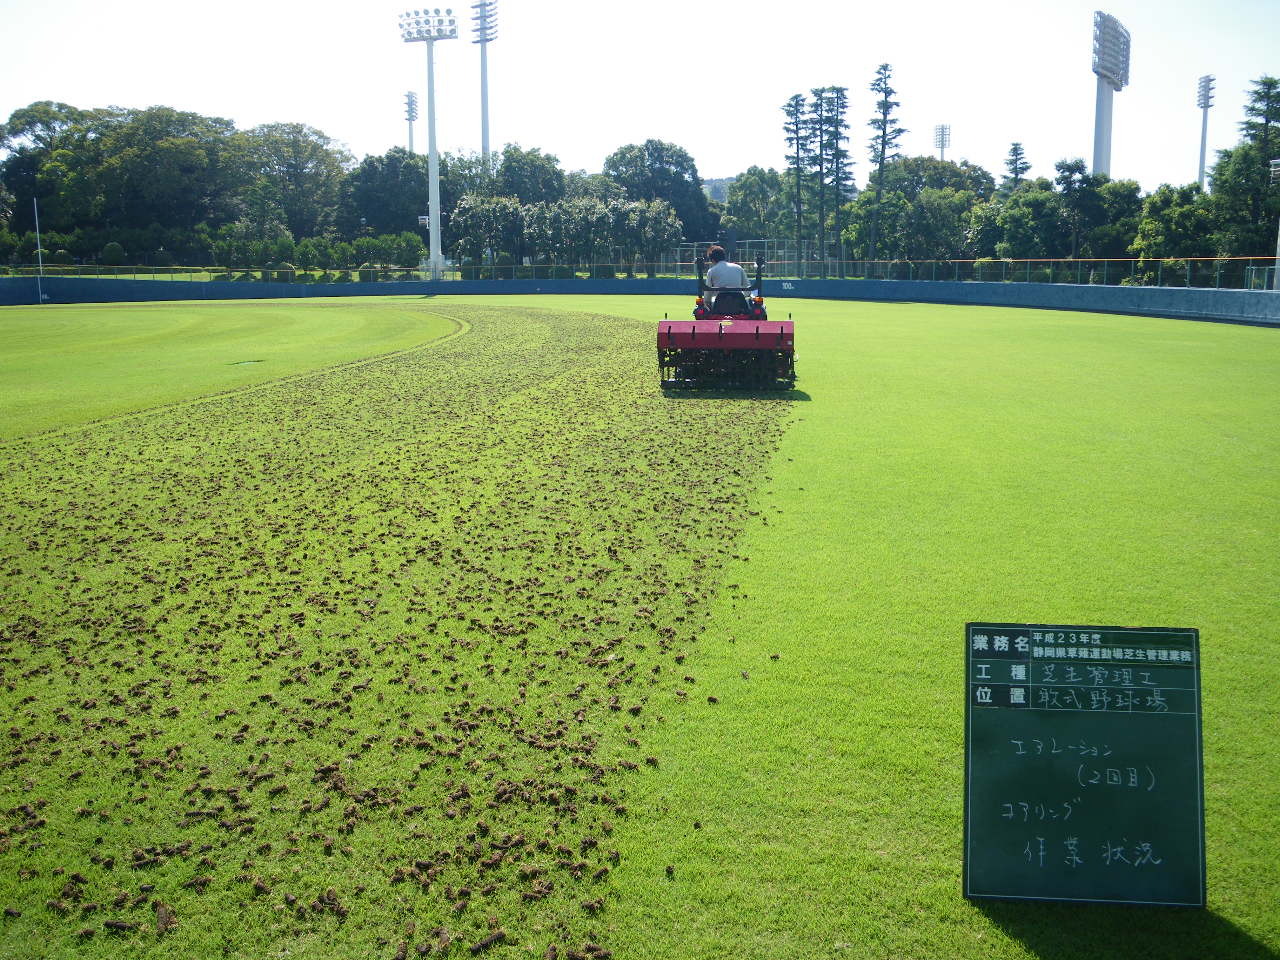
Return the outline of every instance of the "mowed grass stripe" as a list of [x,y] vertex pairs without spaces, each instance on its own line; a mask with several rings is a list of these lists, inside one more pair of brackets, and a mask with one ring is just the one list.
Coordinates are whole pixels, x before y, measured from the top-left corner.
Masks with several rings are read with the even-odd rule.
[[[741,546],[704,642],[686,664],[698,681],[661,731],[664,777],[644,780],[643,829],[628,831],[622,851],[640,867],[621,876],[616,931],[627,953],[656,958],[1273,957],[1280,948],[1280,915],[1277,911],[1280,761],[1274,751],[1280,684],[1274,625],[1280,588],[1276,478],[1280,463],[1280,341],[1271,330],[1081,314],[923,306],[787,302],[796,315],[800,386],[813,400],[798,404]],[[960,897],[963,712],[962,624],[975,620],[1198,626],[1203,631],[1209,912],[1013,905],[973,906]]]
[[312,370],[414,347],[445,336],[455,328],[447,321],[431,313],[422,298],[318,298],[301,300],[61,305],[0,308],[0,441],[231,390]]
[[[718,572],[741,528],[748,491],[776,444],[787,401],[770,399],[732,410],[711,401],[666,402],[652,387],[648,326],[617,318],[449,307],[471,330],[436,347],[8,444],[0,453],[0,663],[0,707],[7,719],[0,775],[0,904],[0,954],[16,957],[369,956],[449,942],[457,953],[503,930],[491,956],[519,956],[609,942],[614,877],[630,868],[614,840],[627,829],[630,785],[645,774],[659,691],[675,688],[681,660],[697,645]],[[162,934],[158,901],[179,923]]]

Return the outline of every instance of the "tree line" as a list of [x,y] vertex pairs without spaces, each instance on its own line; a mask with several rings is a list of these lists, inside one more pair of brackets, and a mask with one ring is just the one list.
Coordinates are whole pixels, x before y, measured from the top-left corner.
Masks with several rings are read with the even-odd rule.
[[[1273,249],[1280,194],[1268,166],[1280,153],[1280,80],[1266,75],[1250,84],[1237,145],[1218,152],[1208,193],[1195,185],[1163,185],[1145,195],[1137,182],[1091,174],[1082,159],[1059,159],[1052,177],[1029,177],[1030,163],[1020,142],[1011,145],[1000,180],[978,165],[901,154],[902,127],[890,64],[880,64],[869,87],[875,99],[866,147],[869,170],[863,190],[855,185],[847,87],[819,87],[792,97],[782,106],[786,164],[782,171],[754,166],[722,183],[724,202],[710,199],[690,153],[680,146],[653,139],[617,148],[598,173],[564,170],[553,154],[513,144],[490,156],[445,153],[441,158],[441,210],[444,250],[464,263],[561,264],[661,261],[676,242],[724,238],[785,240],[817,260],[982,259],[1267,256]],[[33,262],[36,244],[33,201],[38,199],[45,255],[52,260],[249,267],[278,263],[342,270],[373,262],[414,267],[426,252],[427,159],[398,147],[358,161],[325,133],[300,123],[275,123],[240,131],[228,120],[163,107],[86,109],[45,101],[17,110],[0,127],[0,262]]]
[[[240,131],[228,120],[163,107],[80,109],[64,103],[38,102],[14,112],[0,130],[0,262],[34,262],[37,199],[45,256],[57,261],[246,266],[285,262],[303,267],[348,268],[370,262],[415,266],[423,255],[428,231],[418,220],[428,214],[427,158],[398,148],[358,161],[324,132],[299,123],[276,123]],[[461,258],[597,259],[602,249],[617,257],[652,257],[686,237],[714,236],[719,225],[691,156],[677,145],[651,140],[621,147],[608,157],[601,173],[563,170],[555,155],[511,145],[486,159],[477,154],[444,154],[441,159],[442,238],[445,251]]]
[[1211,193],[1197,185],[1163,185],[1145,195],[1138,183],[1090,173],[1083,159],[1063,159],[1054,164],[1055,177],[1028,178],[1030,163],[1021,142],[1011,144],[1000,181],[979,165],[901,154],[897,146],[906,130],[899,122],[890,64],[880,64],[869,88],[876,98],[866,150],[870,168],[865,190],[856,190],[848,173],[845,88],[821,88],[791,97],[781,108],[788,163],[783,172],[753,166],[727,185],[722,224],[742,237],[784,238],[824,262],[828,248],[838,247],[845,259],[906,259],[1163,258],[1265,256],[1273,252],[1280,209],[1280,183],[1271,183],[1270,161],[1280,156],[1280,80],[1266,75],[1250,84],[1237,146],[1219,152],[1211,174]]

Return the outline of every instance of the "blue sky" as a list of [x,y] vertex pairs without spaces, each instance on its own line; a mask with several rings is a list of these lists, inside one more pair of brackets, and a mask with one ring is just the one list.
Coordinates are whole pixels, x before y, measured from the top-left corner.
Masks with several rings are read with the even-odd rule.
[[[863,184],[868,172],[865,144],[874,99],[867,88],[879,62],[893,64],[906,153],[931,153],[935,123],[952,125],[951,159],[969,159],[999,175],[1011,141],[1023,142],[1034,175],[1051,175],[1054,160],[1091,155],[1095,80],[1090,68],[1091,13],[1098,7],[1117,17],[1133,34],[1132,84],[1115,98],[1112,174],[1152,189],[1162,182],[1190,183],[1196,175],[1201,124],[1194,93],[1200,74],[1217,76],[1217,104],[1210,112],[1209,151],[1235,144],[1248,82],[1265,73],[1280,76],[1279,0],[1222,0],[1216,3],[1063,0],[1011,2],[921,0],[871,5],[803,0],[695,5],[664,0],[631,5],[583,0],[499,0],[499,37],[490,47],[491,141],[540,148],[558,156],[566,168],[599,171],[606,156],[620,145],[653,137],[678,143],[692,154],[703,177],[731,176],[753,164],[780,167],[784,161],[780,106],[790,95],[828,84],[849,87],[854,176]],[[166,105],[232,119],[242,127],[273,121],[304,121],[346,145],[358,158],[407,141],[402,95],[414,88],[425,103],[425,51],[398,40],[397,15],[407,7],[396,2],[220,3],[207,8],[144,0],[114,5],[68,0],[49,5],[0,0],[7,49],[0,65],[0,117],[36,99],[61,100],[81,107]],[[478,49],[467,36],[437,45],[438,138],[442,149],[474,151],[480,146]],[[415,130],[415,146],[426,149],[425,111]],[[453,9],[469,19],[469,2]]]

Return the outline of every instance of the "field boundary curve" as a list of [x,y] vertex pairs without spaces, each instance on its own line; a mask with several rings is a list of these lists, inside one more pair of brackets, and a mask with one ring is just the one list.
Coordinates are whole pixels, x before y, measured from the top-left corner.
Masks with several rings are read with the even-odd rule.
[[443,336],[418,343],[413,346],[291,374],[168,403],[157,404],[110,416],[102,417],[0,440],[0,451],[23,443],[67,434],[99,425],[127,420],[161,411],[181,409],[306,379],[344,369],[358,367],[414,353],[448,343],[469,333],[472,327],[467,321],[432,309],[431,313],[455,325],[454,329]]

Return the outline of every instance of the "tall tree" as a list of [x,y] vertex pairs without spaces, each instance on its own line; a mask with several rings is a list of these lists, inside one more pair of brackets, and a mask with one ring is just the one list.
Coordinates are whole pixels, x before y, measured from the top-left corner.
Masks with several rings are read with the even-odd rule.
[[1103,207],[1099,187],[1110,179],[1103,175],[1090,174],[1082,157],[1070,160],[1061,160],[1054,165],[1057,175],[1054,182],[1059,189],[1058,195],[1063,217],[1070,232],[1070,255],[1073,259],[1078,255],[1080,237],[1083,231],[1102,223]]
[[711,212],[696,165],[687,151],[674,144],[652,139],[643,143],[623,146],[606,158],[603,172],[622,187],[629,200],[665,200],[674,208],[683,225],[686,239],[698,241],[714,237],[718,230],[718,219]]
[[557,157],[543,153],[538,147],[526,150],[514,144],[508,144],[504,149],[496,172],[496,190],[499,195],[517,198],[521,203],[556,202],[565,196],[565,177]]
[[457,240],[451,225],[452,216],[462,198],[466,196],[495,196],[497,153],[492,151],[487,158],[479,152],[474,153],[442,154],[440,158],[440,194],[443,246],[450,248]]
[[848,197],[848,185],[850,178],[848,152],[844,145],[847,141],[847,89],[840,87],[813,88],[806,119],[810,132],[812,151],[810,157],[809,172],[817,202],[817,228],[819,255],[825,276],[827,253],[829,201],[838,209]]
[[[845,203],[855,197],[856,189],[853,184],[852,167],[853,163],[848,147],[848,90],[844,87],[829,87],[828,137],[828,156],[827,160],[828,180],[832,190],[835,207],[835,235],[843,237]],[[841,270],[843,271],[843,256]]]
[[638,211],[637,228],[641,254],[647,266],[647,272],[651,278],[655,275],[657,263],[679,242],[682,234],[682,226],[673,207],[664,201],[656,200],[643,204]]
[[1143,200],[1141,217],[1136,236],[1129,251],[1145,259],[1161,259],[1204,256],[1206,252],[1206,239],[1213,229],[1213,217],[1210,199],[1201,191],[1198,182],[1180,187],[1164,184]]
[[736,230],[740,237],[759,239],[777,237],[785,227],[788,214],[783,189],[783,180],[776,170],[753,166],[731,180],[728,186],[724,224]]
[[1258,178],[1258,169],[1265,164],[1260,147],[1252,142],[1245,141],[1232,148],[1220,151],[1211,175],[1212,193],[1210,198],[1214,216],[1215,228],[1213,245],[1216,253],[1226,256],[1263,256],[1274,249],[1276,216],[1280,216],[1280,190],[1272,190],[1269,204]]
[[343,178],[352,158],[344,149],[319,130],[299,123],[276,123],[258,126],[248,132],[249,147],[264,195],[281,210],[286,225],[294,238],[319,234],[334,223]]
[[805,119],[806,111],[805,98],[800,94],[795,94],[783,105],[784,119],[783,132],[787,139],[789,175],[794,215],[794,238],[798,253],[801,242],[804,238],[803,219],[803,192],[813,147],[812,132]]
[[0,148],[16,149],[24,145],[47,151],[55,149],[63,134],[85,118],[85,112],[65,103],[50,101],[40,101],[14,111],[6,124],[0,126]]
[[348,236],[356,236],[362,224],[374,233],[387,234],[418,230],[417,217],[428,213],[429,193],[427,157],[407,152],[403,147],[394,147],[382,156],[367,156],[347,175],[343,186],[341,210],[338,221],[339,231]]
[[870,158],[874,167],[875,197],[868,243],[869,248],[868,259],[876,260],[881,199],[883,194],[882,174],[885,163],[897,157],[897,146],[906,129],[899,126],[893,111],[901,104],[892,98],[896,92],[890,84],[892,77],[892,66],[883,62],[877,69],[875,78],[870,86],[870,90],[877,95],[876,112],[867,125],[873,130],[873,137],[869,140]]
[[996,256],[1005,259],[1027,259],[1061,257],[1067,252],[1069,240],[1064,234],[1060,200],[1047,179],[1039,178],[1030,182],[999,205],[996,217],[997,229],[1000,237],[995,246]]
[[1278,77],[1264,76],[1253,82],[1244,110],[1246,118],[1241,124],[1245,140],[1258,148],[1259,162],[1257,166],[1257,188],[1251,199],[1250,213],[1254,223],[1259,221],[1270,190],[1270,160],[1280,158],[1280,146],[1273,145],[1273,138],[1280,140],[1280,84]]
[[[1128,256],[1130,246],[1134,241],[1138,232],[1143,209],[1143,200],[1139,184],[1132,180],[1116,180],[1102,183],[1098,189],[1101,206],[1101,221],[1085,234],[1081,247],[1081,255],[1086,257],[1116,259]],[[1209,236],[1208,232],[1202,242],[1202,252],[1208,252],[1205,243]]]
[[589,174],[583,170],[576,170],[565,173],[564,184],[564,198],[569,199],[580,197],[593,197],[605,202],[625,199],[626,195],[622,187],[615,181],[601,173]]
[[817,205],[816,229],[818,244],[818,252],[824,275],[826,262],[826,241],[827,165],[828,157],[827,137],[829,132],[827,121],[828,87],[811,89],[812,98],[809,102],[805,121],[809,127],[813,150],[811,155],[809,172]]
[[990,199],[994,190],[994,177],[983,168],[965,161],[956,162],[941,160],[934,156],[918,156],[899,157],[886,163],[881,175],[882,185],[886,191],[900,191],[912,202],[925,188],[940,189],[951,189],[970,192],[980,199]]
[[1016,190],[1030,168],[1030,164],[1026,159],[1023,147],[1020,142],[1012,142],[1005,164],[1008,174],[1006,181],[1010,189]]
[[496,258],[504,254],[514,259],[523,255],[525,231],[524,212],[518,200],[506,196],[484,197],[471,195],[463,198],[455,210],[452,222],[456,237],[455,246],[460,256],[478,263],[484,262],[486,250]]
[[1280,185],[1273,186],[1270,181],[1269,162],[1280,156],[1280,79],[1264,75],[1253,83],[1244,108],[1245,118],[1241,124],[1242,140],[1236,146],[1219,152],[1211,176],[1212,187],[1211,204],[1214,214],[1214,246],[1218,255],[1237,256],[1262,256],[1274,251],[1276,218],[1280,216]]
[[571,263],[582,264],[597,262],[602,251],[611,244],[611,217],[607,204],[593,198],[578,198],[556,204],[563,212],[565,246]]

